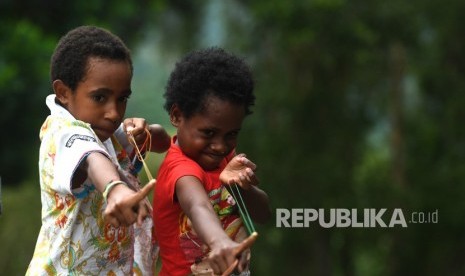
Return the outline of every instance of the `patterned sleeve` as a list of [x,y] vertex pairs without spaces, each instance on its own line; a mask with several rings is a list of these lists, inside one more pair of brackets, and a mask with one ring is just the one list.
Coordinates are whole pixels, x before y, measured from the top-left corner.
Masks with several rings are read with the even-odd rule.
[[100,152],[108,157],[109,155],[104,147],[91,129],[77,124],[71,124],[70,126],[62,128],[56,135],[55,144],[56,149],[54,159],[54,178],[52,184],[52,188],[57,191],[67,193],[72,193],[72,178],[79,165],[87,156],[90,152]]

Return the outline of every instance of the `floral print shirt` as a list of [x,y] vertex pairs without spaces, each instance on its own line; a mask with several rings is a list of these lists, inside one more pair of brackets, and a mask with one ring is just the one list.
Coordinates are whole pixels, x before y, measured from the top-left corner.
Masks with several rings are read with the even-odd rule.
[[133,226],[116,228],[104,222],[103,213],[106,205],[101,194],[88,178],[78,189],[73,189],[71,183],[74,172],[90,152],[100,152],[113,161],[123,180],[135,189],[139,189],[139,182],[134,173],[134,167],[127,152],[133,152],[120,126],[111,139],[101,142],[88,124],[75,119],[66,109],[55,103],[55,95],[49,95],[46,101],[51,111],[51,115],[47,117],[40,131],[41,144],[39,159],[39,165],[42,211],[42,224],[33,257],[25,275],[142,275],[153,274],[158,249],[152,245],[151,238],[152,222],[150,218],[146,219],[141,227]]

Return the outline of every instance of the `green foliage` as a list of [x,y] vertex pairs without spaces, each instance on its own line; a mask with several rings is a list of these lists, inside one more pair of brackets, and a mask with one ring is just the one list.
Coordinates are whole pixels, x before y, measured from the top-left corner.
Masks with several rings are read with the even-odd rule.
[[[20,180],[34,170],[38,154],[38,131],[42,122],[46,115],[45,106],[37,104],[44,102],[44,97],[49,93],[48,82],[48,63],[55,42],[41,32],[39,28],[25,19],[17,22],[8,24],[1,24],[0,31],[0,51],[2,55],[0,59],[0,109],[2,113],[0,120],[0,126],[2,133],[0,140],[2,147],[2,153],[0,157],[1,172],[4,182],[8,184]],[[17,172],[27,172],[22,174]]]
[[[285,260],[286,266],[273,268],[274,273],[283,274],[290,267],[296,271],[307,271],[306,275],[395,275],[410,274],[435,275],[444,273],[459,274],[465,269],[452,260],[464,248],[451,240],[462,240],[456,233],[464,230],[464,224],[457,221],[465,206],[459,198],[465,188],[458,186],[463,173],[463,133],[458,121],[461,117],[465,98],[461,95],[463,79],[460,75],[463,64],[459,49],[463,48],[454,26],[460,26],[458,16],[441,23],[435,12],[443,5],[432,1],[427,3],[398,1],[301,1],[292,5],[279,1],[254,1],[253,8],[258,36],[252,38],[251,47],[262,50],[256,68],[258,79],[258,105],[241,145],[260,165],[261,180],[272,193],[274,207],[299,208],[402,208],[408,216],[412,211],[438,210],[444,217],[440,225],[452,227],[451,235],[445,235],[439,225],[412,225],[407,229],[309,229],[302,231],[294,229],[282,230],[280,249],[287,252],[294,252],[293,257]],[[403,81],[401,102],[393,101],[396,77],[400,74]],[[394,57],[392,49],[399,46],[405,50],[406,65]],[[277,250],[268,252],[267,257],[272,264],[284,257]],[[401,148],[394,147],[392,138],[395,132],[401,137]],[[448,10],[459,10],[462,4],[455,2],[448,6]],[[417,85],[415,90],[405,84],[410,77]],[[258,275],[270,273],[260,265],[257,269]],[[403,156],[399,165],[393,162],[396,155]],[[401,184],[395,176],[399,171],[404,179]],[[429,266],[419,268],[419,258]],[[401,123],[396,123],[393,118],[400,115]],[[442,250],[444,258],[433,253]],[[308,256],[305,262],[295,256]],[[417,103],[412,106],[413,97],[418,97]],[[276,231],[271,226],[264,233]]]

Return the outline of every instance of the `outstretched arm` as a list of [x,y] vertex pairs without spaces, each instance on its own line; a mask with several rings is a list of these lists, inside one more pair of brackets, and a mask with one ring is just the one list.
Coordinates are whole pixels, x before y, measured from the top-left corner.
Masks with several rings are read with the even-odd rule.
[[[199,180],[193,176],[184,176],[179,179],[176,184],[176,196],[184,212],[189,218],[196,233],[203,242],[210,248],[209,263],[216,274],[220,274],[225,271],[235,262],[237,253],[235,251],[239,244],[231,240],[224,231],[216,214],[211,204],[203,186]],[[239,267],[244,267],[247,265],[243,264]]]
[[[155,184],[155,181],[151,181],[138,192],[132,190],[124,184],[118,184],[111,189],[107,196],[107,206],[104,212],[104,217],[106,221],[117,227],[121,225],[127,226],[132,224],[137,221],[140,225],[144,218],[150,215],[149,207],[145,203],[145,198]],[[119,181],[120,177],[114,164],[104,155],[98,152],[92,152],[87,156],[86,160],[80,170],[80,178],[89,177],[96,187],[97,190],[103,193],[106,185],[112,181]]]

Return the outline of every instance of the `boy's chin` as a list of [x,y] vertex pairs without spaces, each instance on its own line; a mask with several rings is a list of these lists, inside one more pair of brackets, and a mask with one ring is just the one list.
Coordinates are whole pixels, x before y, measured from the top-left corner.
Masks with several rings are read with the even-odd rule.
[[218,169],[220,164],[216,162],[202,162],[202,164],[200,164],[202,168],[206,171],[213,171],[217,169]]
[[111,137],[112,133],[110,133],[99,131],[95,131],[95,132],[97,136],[102,142],[105,141]]

